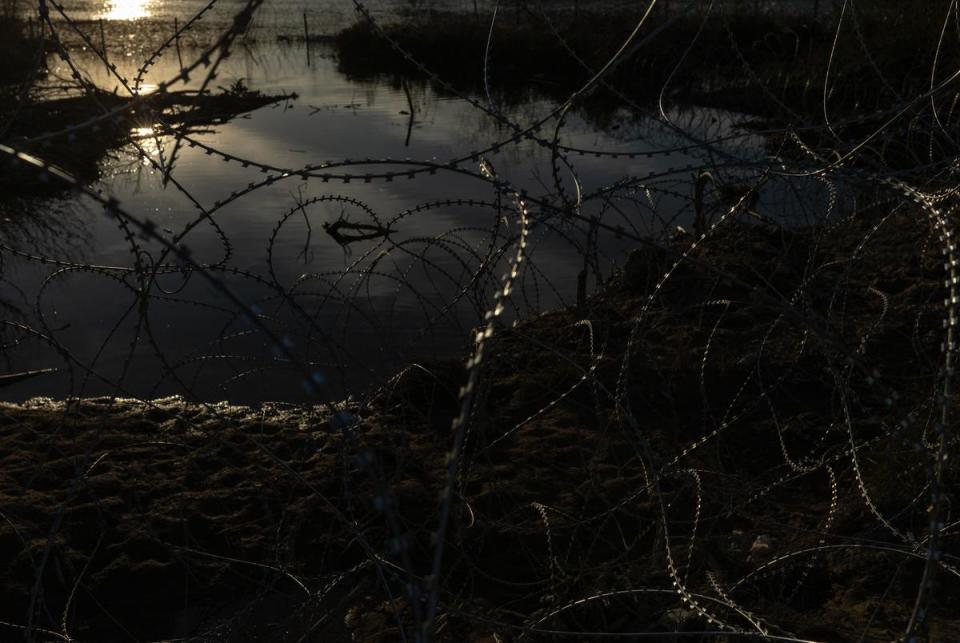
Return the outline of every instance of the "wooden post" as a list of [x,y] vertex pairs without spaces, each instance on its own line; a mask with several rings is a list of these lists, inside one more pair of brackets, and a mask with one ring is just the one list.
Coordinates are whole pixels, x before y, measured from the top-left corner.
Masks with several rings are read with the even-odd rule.
[[304,11],[303,16],[304,36],[306,48],[306,52],[307,66],[310,67],[311,65],[310,50],[310,43],[308,26],[307,15],[306,11]]

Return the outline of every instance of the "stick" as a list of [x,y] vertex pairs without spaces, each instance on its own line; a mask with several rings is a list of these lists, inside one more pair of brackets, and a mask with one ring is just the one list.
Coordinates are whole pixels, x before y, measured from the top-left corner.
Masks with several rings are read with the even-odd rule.
[[101,18],[99,21],[99,26],[101,38],[101,42],[102,54],[106,65],[108,62],[108,56],[106,43],[105,36],[104,24],[104,20]]
[[0,387],[4,387],[40,375],[57,372],[58,368],[40,368],[42,369],[31,370],[10,374],[0,375]]
[[415,117],[415,110],[413,100],[407,84],[407,80],[403,80],[402,85],[407,99],[409,111],[409,115],[407,131],[405,142],[405,147],[409,146],[413,126]]
[[303,13],[304,37],[306,45],[306,50],[307,66],[310,67],[311,65],[310,52],[310,43],[307,18],[306,10]]
[[176,16],[174,17],[175,37],[175,46],[179,64],[181,72],[184,66],[183,63],[179,39],[179,33],[178,20]]

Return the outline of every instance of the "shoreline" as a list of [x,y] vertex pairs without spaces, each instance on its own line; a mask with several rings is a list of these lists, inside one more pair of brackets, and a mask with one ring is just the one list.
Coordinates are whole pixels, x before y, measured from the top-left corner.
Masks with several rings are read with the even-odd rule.
[[[558,608],[582,596],[628,588],[638,579],[651,591],[672,586],[665,552],[686,561],[695,498],[700,506],[688,592],[710,594],[705,568],[731,582],[771,563],[779,571],[738,597],[750,610],[805,639],[852,640],[866,626],[871,638],[890,638],[900,629],[919,568],[908,564],[895,587],[884,590],[882,579],[904,561],[895,554],[845,549],[844,543],[882,542],[899,552],[858,494],[846,433],[831,431],[831,344],[803,337],[802,328],[816,317],[784,318],[766,296],[751,296],[738,285],[763,265],[771,288],[798,282],[814,248],[828,283],[844,283],[849,299],[844,327],[817,330],[855,348],[868,333],[865,358],[902,397],[900,409],[885,407],[873,385],[854,377],[846,384],[859,405],[854,431],[863,482],[882,511],[908,506],[892,519],[901,529],[923,508],[909,502],[922,483],[910,453],[877,460],[903,438],[882,429],[923,398],[929,372],[918,369],[901,331],[937,292],[937,258],[921,253],[914,264],[892,261],[922,247],[927,234],[910,215],[901,213],[874,230],[871,220],[847,219],[825,234],[729,223],[713,233],[712,244],[697,253],[681,238],[671,248],[634,251],[622,275],[582,308],[554,311],[494,334],[482,373],[477,410],[464,449],[449,542],[451,560],[444,582],[444,641],[480,641],[496,633],[573,628]],[[43,598],[51,614],[61,612],[74,583],[83,589],[71,605],[76,637],[115,640],[115,625],[101,617],[91,597],[140,635],[203,637],[219,627],[271,642],[281,626],[299,632],[325,613],[318,640],[387,641],[399,636],[395,619],[411,624],[410,603],[385,594],[376,569],[395,591],[409,572],[421,578],[430,570],[431,531],[464,370],[459,361],[405,368],[366,407],[343,406],[356,420],[348,434],[333,429],[321,410],[290,405],[191,405],[170,397],[152,402],[88,400],[68,412],[63,400],[0,405],[0,500],[4,620],[22,623],[34,562],[50,549]],[[575,623],[601,630],[620,609],[633,615],[615,627],[648,632],[705,629],[709,624],[671,592],[579,610]],[[960,635],[960,622],[948,607],[960,596],[960,582],[944,571],[931,618],[938,640]],[[634,318],[645,309],[642,337],[635,337],[625,408],[610,404]],[[938,320],[920,317],[920,346],[936,351]],[[860,245],[866,233],[870,243],[855,269],[829,267]],[[667,550],[657,525],[666,505],[676,540]],[[761,396],[748,385],[756,368],[775,386]],[[617,524],[638,531],[626,551],[618,545]],[[773,590],[783,582],[798,587],[795,604]],[[818,554],[793,566],[789,552],[811,548]],[[641,423],[643,441],[622,423],[625,412]],[[649,490],[650,467],[662,467],[658,494]],[[765,398],[778,408],[777,425],[762,411]],[[867,627],[862,615],[879,604],[884,610]],[[690,259],[670,270],[672,252],[687,253]],[[52,542],[44,537],[54,516],[61,516]],[[457,589],[481,570],[470,595]],[[788,452],[809,472],[790,472]],[[830,303],[818,296],[808,303],[812,311]],[[830,477],[845,493],[831,500]],[[867,284],[886,294],[886,302],[868,292]],[[665,268],[673,277],[656,289]],[[687,470],[702,472],[695,487]],[[902,484],[882,485],[893,474]]]

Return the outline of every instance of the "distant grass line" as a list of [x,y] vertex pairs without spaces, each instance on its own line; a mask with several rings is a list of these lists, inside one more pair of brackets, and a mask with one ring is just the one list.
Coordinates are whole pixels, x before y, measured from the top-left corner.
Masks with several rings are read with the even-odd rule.
[[[817,109],[834,38],[831,26],[802,15],[755,15],[742,11],[727,13],[717,9],[706,21],[699,11],[672,17],[659,15],[648,29],[656,29],[659,22],[672,21],[668,29],[652,44],[622,63],[607,81],[643,104],[654,100],[689,43],[697,40],[669,88],[675,97],[763,116],[783,116],[782,110],[759,92],[758,82],[799,112],[812,115]],[[565,47],[536,11],[506,8],[493,28],[491,71],[495,87],[503,88],[505,101],[519,89],[529,88],[548,96],[563,96],[589,77],[569,50],[595,69],[630,29],[639,14],[582,10],[575,19],[570,13],[546,13]],[[858,25],[862,46],[848,18],[835,58],[843,62],[831,71],[830,104],[842,111],[881,107],[893,100],[895,91],[905,96],[920,90],[928,79],[918,71],[930,68],[940,29],[937,12],[887,12],[877,7],[867,8]],[[443,79],[463,90],[478,91],[491,16],[435,13],[430,17],[413,18],[381,26],[387,34]],[[420,74],[365,22],[361,21],[333,37],[342,71],[357,78]],[[941,68],[951,68],[960,50],[952,40],[939,52]],[[599,100],[616,102],[615,98],[601,92]],[[876,91],[886,80],[890,87]],[[886,77],[877,77],[878,67]]]

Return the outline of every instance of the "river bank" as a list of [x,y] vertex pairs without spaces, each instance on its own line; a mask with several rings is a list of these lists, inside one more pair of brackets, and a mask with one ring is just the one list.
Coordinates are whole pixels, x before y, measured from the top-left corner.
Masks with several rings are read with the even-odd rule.
[[[477,399],[459,462],[440,598],[437,638],[444,641],[553,640],[562,632],[653,633],[717,631],[706,640],[728,640],[723,628],[815,640],[892,640],[904,632],[925,559],[928,459],[942,336],[942,269],[929,220],[913,209],[868,208],[822,227],[793,231],[727,219],[696,245],[688,235],[634,251],[621,274],[581,307],[559,310],[495,332],[483,362]],[[463,361],[412,364],[366,399],[325,408],[280,404],[249,406],[188,404],[178,397],[145,402],[110,398],[0,405],[1,620],[90,641],[177,637],[200,641],[394,641],[416,618],[404,587],[416,587],[431,570],[438,493],[443,489]],[[947,523],[939,542],[937,584],[927,619],[929,641],[960,637],[956,523]],[[956,489],[956,465],[950,463],[943,483]]]
[[341,69],[356,79],[398,75],[430,80],[458,91],[482,94],[489,89],[499,102],[527,92],[562,101],[579,89],[614,56],[640,23],[643,27],[594,91],[578,98],[577,106],[602,112],[632,102],[638,110],[650,109],[661,99],[731,110],[798,124],[800,120],[820,120],[825,96],[835,119],[893,107],[925,88],[929,79],[921,71],[934,66],[949,70],[958,53],[954,43],[940,39],[939,12],[908,12],[896,4],[880,2],[843,16],[786,12],[763,12],[737,5],[693,5],[671,11],[658,7],[647,16],[642,9],[559,11],[517,4],[483,16],[456,12],[436,12],[378,25],[363,19],[333,37]]

